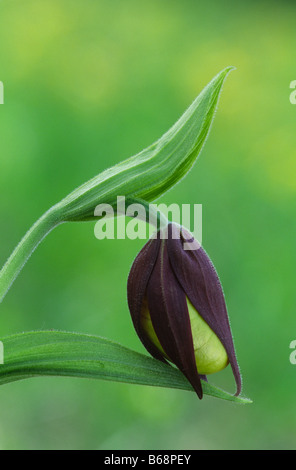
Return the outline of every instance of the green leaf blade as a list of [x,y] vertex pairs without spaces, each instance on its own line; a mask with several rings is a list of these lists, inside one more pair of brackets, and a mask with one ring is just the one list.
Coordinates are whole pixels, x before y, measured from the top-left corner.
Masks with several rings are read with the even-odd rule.
[[95,207],[101,203],[109,204],[116,210],[117,196],[124,196],[130,198],[140,199],[151,202],[158,198],[182,179],[193,166],[201,151],[208,136],[214,117],[223,84],[227,76],[234,67],[227,67],[218,74],[202,91],[179,119],[161,138],[138,154],[108,169],[76,189],[54,207],[63,221],[72,221],[93,220],[97,218],[94,214]]
[[[56,331],[36,331],[13,335],[2,339],[5,353],[4,358],[4,364],[0,365],[0,385],[27,378],[41,376],[62,376],[99,379],[144,385],[173,388],[192,391],[192,387],[179,370],[145,355],[135,352],[116,343],[99,337],[89,335]],[[203,382],[204,394],[239,403],[249,403],[248,398],[236,397],[205,382]]]

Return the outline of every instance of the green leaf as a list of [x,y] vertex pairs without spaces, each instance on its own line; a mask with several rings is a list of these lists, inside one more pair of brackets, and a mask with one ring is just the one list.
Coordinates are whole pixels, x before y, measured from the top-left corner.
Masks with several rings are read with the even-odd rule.
[[182,179],[191,168],[199,155],[208,135],[217,106],[220,93],[225,79],[233,67],[227,67],[218,74],[202,91],[177,122],[156,142],[136,155],[118,164],[95,177],[75,190],[54,207],[62,221],[80,221],[98,219],[94,215],[95,207],[102,203],[110,204],[116,212],[117,196],[124,196],[128,198],[140,199],[150,202],[156,199]]
[[[140,354],[111,341],[96,336],[58,331],[37,331],[18,334],[2,338],[4,349],[4,364],[0,365],[0,385],[30,377],[43,376],[67,376],[109,380],[137,384],[172,388],[193,391],[192,387],[179,370],[147,356]],[[204,394],[243,404],[251,402],[248,398],[236,397],[203,381]]]

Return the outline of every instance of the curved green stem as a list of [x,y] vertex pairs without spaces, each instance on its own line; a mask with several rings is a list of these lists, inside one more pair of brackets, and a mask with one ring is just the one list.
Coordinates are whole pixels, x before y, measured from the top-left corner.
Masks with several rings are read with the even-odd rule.
[[[57,226],[63,222],[55,205],[41,217],[31,228],[26,234],[17,246],[3,267],[0,272],[0,304],[16,278],[29,258],[44,238]],[[168,221],[164,215],[151,204],[148,204],[145,200],[130,198],[127,200],[129,204],[133,203],[140,204],[145,208],[146,216],[146,221],[153,225],[158,230],[167,226]]]
[[136,198],[126,198],[126,205],[134,204],[138,204],[143,206],[145,210],[146,217],[144,218],[141,217],[141,213],[140,211],[136,217],[153,226],[158,230],[165,228],[169,222],[166,216],[158,209],[156,209],[155,205],[148,202],[144,200]]
[[31,228],[22,239],[4,265],[0,272],[0,302],[1,302],[21,270],[31,255],[48,233],[54,228],[61,223],[54,208],[52,208],[41,217]]

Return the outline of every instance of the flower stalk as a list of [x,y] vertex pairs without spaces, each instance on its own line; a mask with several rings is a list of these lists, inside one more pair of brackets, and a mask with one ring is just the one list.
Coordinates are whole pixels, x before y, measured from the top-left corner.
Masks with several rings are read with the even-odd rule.
[[35,223],[26,234],[14,250],[4,265],[0,272],[0,302],[2,301],[5,295],[16,278],[31,255],[42,241],[55,227],[61,223],[57,214],[53,209],[52,209],[47,212],[38,220]]

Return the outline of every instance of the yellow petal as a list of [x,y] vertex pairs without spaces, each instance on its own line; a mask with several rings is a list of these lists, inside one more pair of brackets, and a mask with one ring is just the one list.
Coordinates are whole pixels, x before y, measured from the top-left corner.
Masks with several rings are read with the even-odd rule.
[[187,298],[187,302],[190,319],[193,340],[196,362],[199,374],[203,374],[208,375],[219,371],[225,368],[229,363],[227,354],[224,347],[216,335],[195,309]]
[[168,358],[159,341],[153,326],[146,299],[144,299],[142,308],[141,313],[141,324],[146,333],[150,340],[157,348],[163,356],[167,359],[169,359]]

